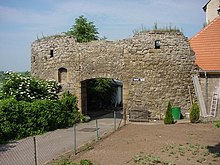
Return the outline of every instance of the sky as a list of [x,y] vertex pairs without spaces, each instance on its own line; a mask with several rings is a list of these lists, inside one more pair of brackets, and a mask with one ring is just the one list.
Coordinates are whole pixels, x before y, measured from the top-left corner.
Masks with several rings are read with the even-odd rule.
[[134,29],[140,29],[142,26],[151,30],[155,23],[157,23],[158,27],[175,26],[182,30],[186,37],[190,38],[201,30],[205,21],[205,13],[201,8],[206,4],[207,0],[0,0],[0,71],[30,71],[31,65],[30,59],[31,55],[31,43],[42,36],[48,36],[62,33],[69,30],[80,15],[84,15],[89,21],[93,22],[98,29],[100,39],[106,36],[108,40],[116,40],[125,39],[133,36]]

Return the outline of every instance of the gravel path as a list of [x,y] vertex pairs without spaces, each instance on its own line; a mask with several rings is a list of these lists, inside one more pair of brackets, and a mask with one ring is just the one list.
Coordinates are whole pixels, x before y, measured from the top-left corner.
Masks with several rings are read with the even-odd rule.
[[[74,129],[72,126],[71,128],[63,129],[56,130],[45,134],[36,136],[36,149],[37,165],[40,165],[53,159],[66,152],[74,149]],[[23,139],[16,142],[4,145],[0,145],[0,165],[35,165],[35,158],[34,141],[32,136],[27,138]],[[96,129],[96,120],[93,120],[87,123],[81,123],[76,126],[76,147],[78,148],[83,145],[90,141],[95,140],[97,136]],[[99,134],[100,136],[112,131],[114,131],[114,122],[113,113],[102,116],[98,120]],[[124,123],[121,119],[121,115],[118,111],[116,121],[116,126],[120,126]]]

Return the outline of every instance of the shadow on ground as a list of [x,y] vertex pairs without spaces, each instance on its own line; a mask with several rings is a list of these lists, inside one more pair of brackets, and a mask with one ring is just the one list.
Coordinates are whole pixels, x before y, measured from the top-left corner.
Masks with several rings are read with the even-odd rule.
[[210,151],[208,152],[215,154],[219,157],[220,157],[220,143],[219,143],[214,146],[209,146],[206,148]]
[[121,107],[113,107],[109,108],[105,108],[101,109],[93,110],[88,111],[87,115],[92,118],[90,119],[92,120],[106,118],[114,118],[114,110],[116,113],[116,118],[122,118],[122,112],[123,108]]
[[0,144],[0,153],[3,152],[10,150],[16,146],[17,142],[13,142],[13,143],[4,144]]

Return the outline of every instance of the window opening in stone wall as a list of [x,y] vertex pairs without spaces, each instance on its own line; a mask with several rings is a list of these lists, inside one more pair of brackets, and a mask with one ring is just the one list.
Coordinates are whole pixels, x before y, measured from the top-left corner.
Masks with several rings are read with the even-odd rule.
[[33,62],[35,62],[35,56],[33,56]]
[[58,82],[62,84],[66,83],[67,81],[67,69],[65,68],[59,68],[58,71]]
[[156,40],[155,43],[155,49],[160,49],[160,40]]
[[50,51],[50,58],[54,57],[54,53],[52,49]]

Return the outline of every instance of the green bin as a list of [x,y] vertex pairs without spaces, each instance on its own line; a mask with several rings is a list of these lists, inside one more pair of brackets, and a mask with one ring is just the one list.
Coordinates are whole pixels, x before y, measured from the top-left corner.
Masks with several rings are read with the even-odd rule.
[[172,107],[172,115],[175,121],[176,120],[180,120],[181,111],[180,107]]

